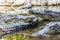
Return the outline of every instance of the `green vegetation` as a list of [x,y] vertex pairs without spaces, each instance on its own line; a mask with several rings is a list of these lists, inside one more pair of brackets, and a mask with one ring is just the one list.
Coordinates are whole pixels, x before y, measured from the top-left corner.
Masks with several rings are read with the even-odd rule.
[[11,34],[8,36],[6,36],[2,39],[7,40],[29,40],[29,36],[25,34]]

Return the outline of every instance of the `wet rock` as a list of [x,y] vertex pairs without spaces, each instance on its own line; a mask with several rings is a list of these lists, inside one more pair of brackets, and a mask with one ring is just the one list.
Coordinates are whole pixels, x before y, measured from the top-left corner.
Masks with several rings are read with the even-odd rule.
[[42,35],[43,36],[49,36],[47,37],[55,35],[60,35],[60,22],[51,22],[48,24],[41,30],[36,33],[32,34],[32,36],[36,36],[34,37]]
[[[11,33],[16,32],[17,32],[28,29],[36,28],[39,23],[38,19],[34,16],[32,15],[28,16],[18,15],[3,15],[2,13],[1,18],[3,20],[0,20],[0,28],[3,33],[4,31],[6,35],[7,34],[11,32]],[[5,23],[2,23],[3,22]]]

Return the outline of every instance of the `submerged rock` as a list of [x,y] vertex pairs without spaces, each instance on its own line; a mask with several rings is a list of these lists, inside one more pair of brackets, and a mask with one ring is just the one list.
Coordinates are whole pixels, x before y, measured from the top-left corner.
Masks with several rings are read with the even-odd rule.
[[51,22],[45,26],[44,27],[44,28],[36,33],[32,34],[33,37],[34,35],[34,37],[42,35],[43,36],[49,36],[47,37],[55,35],[60,35],[60,22]]
[[[0,20],[0,28],[1,32],[4,32],[6,34],[10,33],[17,32],[28,29],[36,28],[39,22],[37,18],[36,17],[32,15],[28,16],[18,15],[1,15],[1,19],[3,20]],[[2,34],[1,33],[1,35],[2,35]]]

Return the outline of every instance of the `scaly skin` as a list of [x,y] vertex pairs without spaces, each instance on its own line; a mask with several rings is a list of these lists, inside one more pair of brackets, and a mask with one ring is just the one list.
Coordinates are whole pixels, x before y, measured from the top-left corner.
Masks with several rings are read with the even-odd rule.
[[31,9],[30,10],[31,13],[39,16],[40,17],[42,17],[47,20],[53,20],[54,21],[59,20],[60,22],[60,12],[55,11],[46,9],[42,10],[44,9],[33,8]]
[[[4,16],[0,16],[4,18],[0,18],[4,20],[0,20],[1,24],[0,23],[0,28],[1,32],[6,32],[3,34],[7,34],[15,32],[19,32],[19,31],[28,29],[35,28],[38,24],[39,23],[38,19],[34,16],[33,15],[29,16],[17,15],[13,16],[15,15],[6,15]],[[9,23],[9,21],[10,21],[10,22]],[[4,23],[3,24],[3,22],[4,22]],[[1,35],[2,35],[2,34],[1,33]]]
[[31,36],[37,37],[38,36],[42,36],[40,35],[49,37],[55,35],[60,35],[60,22],[50,22],[50,23],[46,25],[43,29],[37,32],[32,34]]

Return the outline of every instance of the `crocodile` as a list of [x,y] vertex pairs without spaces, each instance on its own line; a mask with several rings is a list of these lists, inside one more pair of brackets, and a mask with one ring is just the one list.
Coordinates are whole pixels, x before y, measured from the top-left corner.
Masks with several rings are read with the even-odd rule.
[[28,16],[20,15],[8,15],[2,14],[0,17],[0,35],[3,35],[15,32],[18,32],[23,30],[36,28],[39,23],[38,19],[33,15]]
[[46,19],[47,20],[54,20],[52,21],[60,20],[60,11],[56,11],[45,9],[40,9],[36,8],[32,8],[29,10],[30,13],[40,16],[38,17],[42,17]]
[[41,35],[44,36],[50,37],[51,36],[60,35],[60,22],[52,22],[48,23],[45,27],[44,25],[43,29],[37,32],[32,34],[31,36],[32,36],[36,37]]

